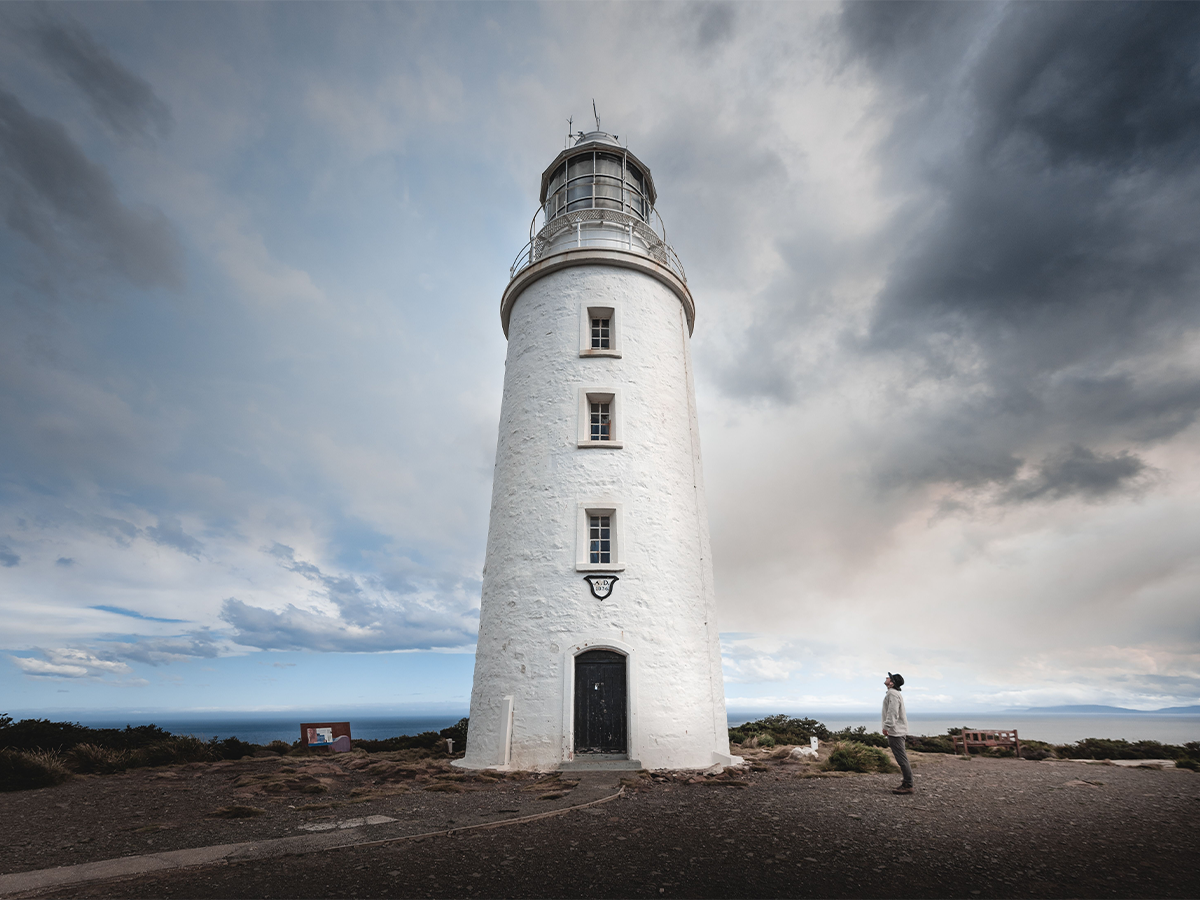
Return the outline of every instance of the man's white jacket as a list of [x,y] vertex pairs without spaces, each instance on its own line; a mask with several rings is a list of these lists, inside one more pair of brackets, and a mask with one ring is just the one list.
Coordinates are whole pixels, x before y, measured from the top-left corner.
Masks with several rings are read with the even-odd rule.
[[882,710],[882,725],[885,734],[889,736],[907,736],[908,728],[904,701],[901,691],[894,688],[889,688],[884,698]]

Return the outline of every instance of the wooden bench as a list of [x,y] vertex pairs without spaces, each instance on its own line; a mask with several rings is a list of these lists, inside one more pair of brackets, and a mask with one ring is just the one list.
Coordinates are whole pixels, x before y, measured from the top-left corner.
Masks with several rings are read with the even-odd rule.
[[961,746],[964,755],[969,755],[970,748],[982,748],[999,747],[1015,749],[1016,754],[1019,759],[1021,753],[1017,730],[964,729],[961,734],[951,736],[956,755]]

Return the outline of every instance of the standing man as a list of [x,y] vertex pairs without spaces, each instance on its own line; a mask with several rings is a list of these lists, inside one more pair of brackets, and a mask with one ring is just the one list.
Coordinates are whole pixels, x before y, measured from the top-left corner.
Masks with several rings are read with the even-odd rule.
[[891,750],[902,773],[902,784],[892,791],[896,794],[914,794],[913,778],[905,747],[905,737],[908,732],[905,706],[901,691],[905,679],[899,674],[889,673],[884,683],[888,690],[883,701],[882,716],[882,732],[887,738]]

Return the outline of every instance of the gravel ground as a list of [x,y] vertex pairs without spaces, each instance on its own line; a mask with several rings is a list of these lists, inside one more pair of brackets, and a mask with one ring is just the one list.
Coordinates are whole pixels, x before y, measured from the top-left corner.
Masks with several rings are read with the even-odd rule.
[[[1189,771],[913,754],[919,790],[912,796],[891,795],[897,775],[819,776],[814,766],[764,758],[717,780],[665,775],[632,777],[621,800],[535,822],[442,837],[168,872],[45,892],[44,897],[743,897],[1200,897],[1200,776]],[[397,821],[345,831],[369,840],[488,822],[585,802],[618,790],[615,774],[562,777],[456,781],[444,762],[414,767],[395,762],[348,770],[342,763],[268,759],[80,779],[57,788],[0,796],[0,870],[12,872],[148,852],[301,834],[300,827],[382,814]],[[204,813],[235,804],[253,805],[267,812],[252,819],[210,819]]]

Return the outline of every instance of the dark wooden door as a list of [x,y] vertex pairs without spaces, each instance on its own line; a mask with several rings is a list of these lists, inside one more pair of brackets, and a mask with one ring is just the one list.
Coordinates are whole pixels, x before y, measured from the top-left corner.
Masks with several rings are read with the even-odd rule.
[[626,658],[619,653],[603,650],[593,650],[575,656],[575,753],[628,753],[627,720],[627,681]]

